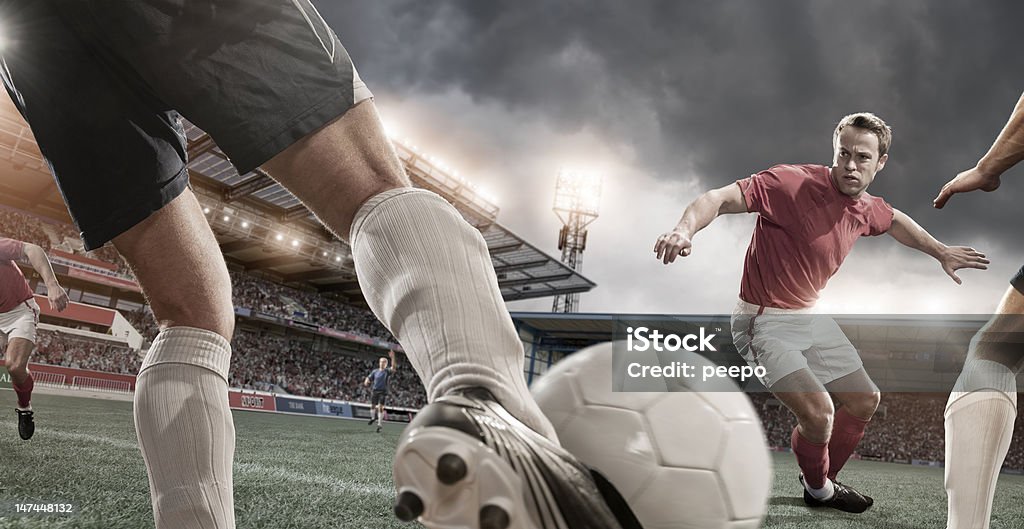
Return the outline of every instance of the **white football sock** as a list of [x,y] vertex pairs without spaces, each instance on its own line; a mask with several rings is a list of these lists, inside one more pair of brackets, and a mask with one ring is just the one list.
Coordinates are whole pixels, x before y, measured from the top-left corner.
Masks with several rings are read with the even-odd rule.
[[834,485],[832,480],[826,478],[823,487],[819,489],[812,488],[804,482],[805,489],[816,499],[823,501],[830,499],[834,494]]
[[480,387],[489,390],[508,411],[536,431],[554,440],[557,435],[532,398],[524,379],[524,350],[501,296],[485,241],[480,233],[466,222],[452,205],[436,194],[421,189],[403,188],[386,191],[371,198],[357,211],[350,238],[358,278],[368,304],[375,314],[401,343],[413,366],[426,384],[428,399],[433,400],[459,388]]
[[161,331],[154,341],[141,367],[136,386],[134,413],[139,443],[147,468],[155,520],[157,529],[202,528],[230,529],[235,527],[233,505],[232,470],[235,436],[227,395],[227,378],[231,346],[224,337],[209,331],[187,327],[173,327]]
[[988,529],[997,477],[1010,445],[1016,413],[1016,381],[1012,371],[998,362],[969,358],[948,400],[945,412],[945,484],[948,500],[948,529]]

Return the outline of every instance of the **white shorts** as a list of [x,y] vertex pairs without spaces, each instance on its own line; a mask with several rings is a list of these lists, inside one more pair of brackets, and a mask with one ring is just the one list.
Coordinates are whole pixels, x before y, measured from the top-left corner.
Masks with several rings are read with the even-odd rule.
[[40,309],[34,298],[30,298],[9,311],[4,313],[0,313],[0,333],[5,334],[8,342],[13,338],[22,338],[30,341],[36,343],[36,331],[39,320]]
[[758,306],[739,300],[730,320],[734,344],[741,356],[753,367],[764,366],[766,374],[760,381],[769,389],[782,378],[801,369],[809,369],[822,384],[826,384],[862,369],[863,364],[856,350],[835,321],[829,316],[818,314],[812,309],[782,309]]

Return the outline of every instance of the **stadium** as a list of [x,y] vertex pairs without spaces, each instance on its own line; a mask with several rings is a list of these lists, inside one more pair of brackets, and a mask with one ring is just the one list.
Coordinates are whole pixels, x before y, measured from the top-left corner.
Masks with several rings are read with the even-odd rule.
[[[318,225],[308,210],[260,170],[240,176],[207,134],[192,125],[187,125],[190,178],[230,268],[236,321],[230,377],[230,400],[239,437],[235,465],[238,522],[242,528],[400,527],[390,514],[392,498],[390,460],[402,428],[426,402],[424,389],[401,354],[383,436],[361,422],[370,417],[369,396],[360,383],[379,357],[402,349],[367,309],[355,277],[350,249]],[[72,301],[71,309],[59,314],[42,302],[41,333],[31,366],[40,388],[37,400],[39,431],[30,444],[15,441],[12,417],[0,418],[0,453],[23,466],[3,464],[0,479],[0,502],[71,503],[74,514],[0,512],[0,527],[79,527],[130,528],[152,526],[145,473],[132,429],[131,396],[143,354],[158,330],[136,280],[111,246],[85,253],[29,129],[8,100],[0,105],[0,235],[37,244],[45,249]],[[968,317],[939,322],[910,317],[894,321],[851,316],[839,320],[884,392],[882,404],[848,471],[866,488],[893,491],[878,498],[883,505],[859,519],[837,514],[811,518],[792,491],[796,467],[786,452],[794,421],[782,405],[758,387],[745,388],[762,421],[768,445],[781,452],[775,456],[775,487],[763,527],[935,527],[944,524],[942,410],[970,338],[984,320]],[[598,287],[595,283],[499,223],[499,209],[465,180],[411,146],[394,143],[414,184],[444,196],[484,235],[505,301],[584,293]],[[532,384],[565,357],[584,347],[616,338],[622,321],[658,319],[664,325],[722,325],[722,318],[668,316],[513,312],[524,347],[523,373]],[[1018,505],[1024,492],[1024,424],[1020,419],[996,497],[993,527],[1021,527],[1024,521]],[[727,365],[740,362],[726,341],[712,360]],[[21,265],[37,297],[46,291],[30,267]],[[5,376],[0,390],[11,387]]]

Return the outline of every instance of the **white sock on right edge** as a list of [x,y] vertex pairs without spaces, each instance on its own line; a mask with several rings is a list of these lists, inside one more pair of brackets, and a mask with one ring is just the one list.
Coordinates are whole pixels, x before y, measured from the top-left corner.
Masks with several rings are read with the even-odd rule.
[[1004,365],[992,361],[969,358],[949,398],[945,412],[945,484],[948,500],[948,529],[988,529],[997,478],[1011,441],[1016,413],[1016,383],[1014,373]]

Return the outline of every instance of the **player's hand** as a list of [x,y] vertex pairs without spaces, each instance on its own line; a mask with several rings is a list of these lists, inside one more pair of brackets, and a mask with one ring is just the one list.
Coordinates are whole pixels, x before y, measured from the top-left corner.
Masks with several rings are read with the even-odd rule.
[[70,301],[66,292],[58,283],[53,285],[47,285],[47,296],[51,309],[56,309],[59,313],[66,309]]
[[995,191],[999,187],[1001,183],[999,174],[984,174],[976,167],[962,172],[943,186],[939,193],[933,201],[934,207],[940,209],[944,206],[951,196],[958,193],[964,193],[979,190],[988,192]]
[[657,259],[662,260],[665,265],[674,262],[677,257],[682,256],[684,257],[690,255],[692,248],[692,243],[688,234],[678,230],[674,230],[663,234],[658,238],[654,247],[654,251]]
[[944,271],[958,284],[962,284],[962,280],[957,275],[955,271],[966,268],[971,268],[985,270],[990,262],[983,253],[981,253],[972,248],[964,246],[951,246],[946,248],[939,260]]

